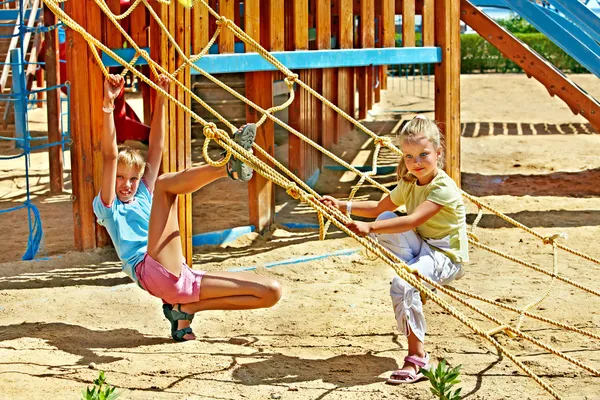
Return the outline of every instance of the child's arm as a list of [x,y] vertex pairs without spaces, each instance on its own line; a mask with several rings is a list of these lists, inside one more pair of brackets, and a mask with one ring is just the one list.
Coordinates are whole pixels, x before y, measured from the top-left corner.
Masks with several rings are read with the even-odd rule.
[[[165,96],[159,92],[157,92],[149,139],[149,145],[147,159],[147,166],[143,177],[144,181],[150,192],[153,192],[160,167],[164,147],[165,133],[164,104]],[[170,80],[166,75],[159,75],[157,83],[163,90],[167,91]]]
[[[386,196],[379,201],[351,201],[351,214],[353,215],[370,218],[375,218],[385,211],[394,211],[399,207],[393,203],[389,196]],[[335,207],[336,208],[343,212],[348,212],[348,205],[349,201],[341,201],[329,196],[322,196],[321,202],[326,205]]]
[[421,225],[438,213],[443,207],[443,206],[428,200],[421,203],[410,215],[370,222],[353,221],[346,226],[357,235],[362,236],[371,233],[383,234],[400,233],[411,230]]
[[[115,197],[115,190],[117,167],[117,158],[118,154],[116,138],[116,132],[113,113],[104,111],[103,122],[101,147],[103,162],[103,173],[101,191],[101,199],[105,205],[111,205]],[[104,82],[103,108],[106,110],[114,109],[114,101],[121,91],[124,85],[124,78],[119,75],[109,75]]]

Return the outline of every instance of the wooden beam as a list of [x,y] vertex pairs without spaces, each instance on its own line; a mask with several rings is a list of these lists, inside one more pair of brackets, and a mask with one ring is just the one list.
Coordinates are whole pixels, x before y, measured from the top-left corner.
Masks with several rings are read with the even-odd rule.
[[435,33],[435,15],[434,0],[422,0],[423,4],[422,9],[422,32],[423,46],[429,47],[434,45]]
[[[392,48],[395,47],[395,15],[394,0],[382,0],[382,43],[383,47],[388,47]],[[387,66],[383,66],[381,85],[383,90],[387,90]]]
[[[52,87],[56,86],[60,83],[59,48],[58,30],[54,29],[45,33],[45,61],[46,83],[47,87]],[[48,142],[52,143],[61,141],[61,126],[60,89],[55,89],[47,93]],[[63,166],[63,154],[61,146],[54,146],[49,148],[49,162],[50,188],[51,194],[58,194],[62,193],[64,187]],[[58,20],[49,7],[44,7],[44,26],[54,26]]]
[[[314,126],[321,139],[320,144],[327,149],[331,149],[334,141],[334,131],[337,130],[337,121],[336,112],[331,108],[316,98],[314,98],[316,103],[315,105],[320,111],[322,118],[318,118],[318,113],[315,115],[316,119]],[[316,5],[316,45],[318,50],[331,49],[331,0],[319,0]],[[337,93],[334,80],[335,74],[335,69],[323,69],[319,70],[315,70],[315,75],[321,84],[321,92],[324,97],[335,104],[337,101]],[[322,168],[322,154],[318,160],[318,169]]]
[[[234,53],[234,39],[235,35],[231,30],[223,27],[219,36],[219,53],[223,54],[226,53]],[[228,19],[233,21],[235,18],[235,8],[236,0],[219,0],[219,14],[224,17]],[[202,5],[198,5],[199,7],[203,7]]]
[[[304,50],[308,49],[308,0],[296,0],[293,2],[292,15],[293,46],[290,50]],[[288,166],[290,170],[302,180],[308,179],[307,172],[307,159],[309,150],[309,146],[294,134],[288,134]],[[307,102],[310,95],[296,84],[295,91],[295,99],[289,109],[288,117],[290,126],[303,134],[308,135],[308,127]],[[299,79],[304,82],[308,82],[308,70],[298,70]]]
[[435,76],[435,118],[444,133],[446,146],[446,173],[460,185],[460,101],[460,2],[452,0],[435,0],[435,41],[435,45],[440,47],[442,52],[442,62],[434,66]]
[[[90,105],[90,89],[88,83],[89,60],[91,56],[88,50],[88,45],[81,35],[70,29],[66,32],[67,54],[67,74],[71,83],[71,100],[70,119],[72,144],[71,151],[72,184],[74,223],[74,245],[79,250],[89,250],[96,247],[95,222],[92,206],[92,201],[95,196],[92,145],[92,133],[102,127],[91,126]],[[86,29],[87,25],[87,3],[79,2],[65,2],[65,10],[69,16]]]
[[403,0],[402,7],[402,47],[415,47],[416,40],[415,39],[415,0]]
[[[360,3],[360,21],[359,46],[363,48],[369,48],[374,47],[374,5],[373,0],[362,0]],[[372,67],[361,67],[357,69],[357,77],[359,97],[359,119],[363,119],[367,117],[367,112],[372,104],[372,93],[373,89],[372,80]]]
[[[339,107],[350,116],[354,117],[354,99],[355,95],[354,76],[354,68],[350,67],[338,69],[338,99]],[[349,49],[353,48],[353,27],[354,17],[352,0],[338,0],[339,4],[338,20],[339,26],[339,45],[340,49]],[[338,119],[339,134],[338,139],[349,133],[353,129],[353,125],[347,120],[339,114]]]
[[[248,185],[250,223],[260,232],[270,227],[274,219],[274,188],[272,182],[255,173]],[[273,0],[259,2],[259,0],[248,0],[245,4],[245,21],[260,21],[259,24],[252,23],[246,25],[246,32],[255,40],[259,41],[266,49],[270,49],[270,41],[273,34],[271,30],[272,25]],[[250,100],[264,109],[273,107],[272,72],[246,73],[246,97]],[[273,122],[268,119],[257,131],[256,143],[270,154],[274,154],[274,129]],[[253,108],[246,106],[247,122],[256,122],[263,116]],[[264,163],[268,161],[259,156]],[[280,44],[283,46],[283,39]]]

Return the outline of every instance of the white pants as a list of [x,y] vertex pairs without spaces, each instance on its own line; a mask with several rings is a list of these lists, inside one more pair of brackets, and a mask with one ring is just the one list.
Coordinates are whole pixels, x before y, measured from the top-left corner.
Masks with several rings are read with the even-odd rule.
[[[419,273],[437,283],[445,285],[462,276],[462,268],[460,264],[454,264],[450,258],[443,253],[430,247],[428,243],[439,248],[449,248],[449,241],[445,239],[426,242],[412,230],[398,234],[374,234],[373,237],[377,239],[380,244],[391,251],[409,265],[417,269]],[[421,297],[419,291],[395,274],[391,285],[390,292],[399,331],[408,336],[411,330],[420,341],[424,342],[426,326]],[[387,211],[380,215],[376,220],[383,220],[398,217],[392,212]],[[427,287],[432,288],[424,282]]]

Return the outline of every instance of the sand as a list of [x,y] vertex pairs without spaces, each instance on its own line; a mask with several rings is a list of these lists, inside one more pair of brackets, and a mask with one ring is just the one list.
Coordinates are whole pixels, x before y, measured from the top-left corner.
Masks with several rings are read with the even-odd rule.
[[[25,248],[28,228],[24,210],[1,214],[0,273],[0,399],[76,398],[103,370],[125,399],[432,399],[428,382],[398,387],[384,384],[385,379],[403,360],[407,341],[397,331],[388,292],[393,269],[361,251],[359,243],[332,229],[326,241],[319,241],[316,229],[292,230],[281,227],[288,222],[316,223],[316,215],[289,198],[282,190],[278,191],[276,225],[267,235],[248,234],[227,245],[195,248],[194,267],[211,271],[253,266],[252,273],[270,276],[282,282],[284,296],[272,309],[248,311],[214,311],[199,314],[193,324],[198,341],[177,344],[168,338],[168,325],[160,310],[161,302],[134,286],[122,272],[112,248],[85,253],[74,252],[69,176],[64,194],[52,197],[48,192],[47,153],[35,153],[30,162],[32,201],[40,210],[45,234],[43,261],[18,262]],[[461,77],[461,109],[464,133],[461,145],[464,189],[544,235],[565,232],[569,237],[560,242],[599,259],[600,221],[598,135],[557,98],[551,98],[540,84],[521,75],[474,75]],[[436,362],[444,358],[453,366],[462,365],[462,392],[467,399],[531,399],[552,398],[504,356],[430,300],[425,307],[428,320],[427,348]],[[520,309],[545,295],[552,278],[474,247],[466,276],[454,286]],[[599,378],[523,340],[500,335],[495,338],[567,399],[600,399]],[[194,233],[198,233],[248,224],[245,186],[225,179],[194,195]],[[410,110],[433,110],[432,83],[394,80],[364,124],[377,133],[390,134],[401,118],[411,118]],[[599,298],[558,281],[535,313],[600,335]],[[486,213],[475,232],[482,242],[552,271],[552,249],[532,236]],[[600,366],[599,341],[525,317],[523,331],[598,370]],[[23,159],[0,162],[0,210],[15,206],[24,200]],[[559,274],[599,292],[597,275],[600,265],[560,252]],[[341,172],[324,169],[317,186],[319,193],[348,194],[353,180]],[[347,161],[357,160],[367,136],[356,132],[345,136],[334,148]],[[274,262],[356,249],[355,254],[264,268]],[[472,300],[468,301],[500,319],[515,323],[516,314]],[[597,77],[581,75],[571,78],[600,99]],[[453,300],[452,304],[486,330],[494,325]],[[45,109],[32,112],[32,127],[43,131]],[[285,135],[278,134],[277,157],[286,158]],[[381,193],[367,188],[357,192],[360,198],[378,199]],[[394,158],[382,153],[382,164],[394,164]],[[469,222],[475,218],[476,208],[469,204]],[[382,176],[380,181],[391,185],[394,176]],[[194,162],[202,163],[198,150],[194,152]],[[15,154],[6,145],[0,154]]]

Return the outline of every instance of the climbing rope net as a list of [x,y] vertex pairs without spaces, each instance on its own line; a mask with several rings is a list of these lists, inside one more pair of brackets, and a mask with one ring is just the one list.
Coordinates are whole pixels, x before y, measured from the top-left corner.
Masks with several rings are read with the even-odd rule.
[[[442,286],[414,270],[395,255],[370,237],[359,237],[345,227],[351,217],[336,209],[325,206],[318,200],[322,197],[262,148],[254,143],[253,149],[270,162],[272,166],[234,142],[226,131],[217,128],[214,123],[205,121],[188,107],[134,68],[134,64],[141,57],[147,62],[154,75],[165,74],[182,90],[205,108],[233,132],[238,129],[197,96],[178,79],[186,69],[191,68],[263,115],[256,125],[261,125],[269,119],[361,177],[349,195],[350,200],[366,182],[387,194],[391,191],[374,179],[380,150],[385,147],[400,157],[401,152],[388,137],[380,137],[304,83],[290,70],[230,20],[220,15],[203,0],[179,0],[187,6],[195,5],[205,7],[216,20],[217,27],[213,36],[199,54],[188,57],[178,44],[147,0],[135,0],[127,11],[116,16],[103,0],[94,0],[135,51],[135,57],[129,61],[122,59],[109,48],[86,31],[59,7],[64,0],[42,0],[65,25],[82,35],[106,77],[108,72],[99,55],[100,49],[125,67],[123,74],[129,72],[161,93],[201,124],[206,138],[203,147],[203,156],[210,165],[222,166],[233,156],[252,165],[254,171],[281,187],[292,197],[312,207],[317,213],[320,226],[320,238],[324,239],[330,224],[335,225],[389,265],[399,276],[420,291],[423,299],[430,299],[477,334],[493,345],[544,389],[557,399],[561,398],[558,392],[547,382],[543,380],[493,336],[504,331],[509,336],[523,339],[599,377],[600,371],[560,351],[522,331],[521,326],[526,317],[595,339],[600,339],[598,334],[547,318],[532,311],[548,297],[556,280],[600,297],[600,291],[588,287],[560,275],[558,269],[558,251],[562,250],[583,258],[596,264],[600,264],[600,260],[569,248],[557,241],[561,235],[544,236],[496,210],[463,191],[463,196],[477,206],[479,211],[469,233],[470,244],[551,277],[551,281],[545,293],[537,299],[522,307],[513,306],[456,288]],[[284,74],[289,91],[289,99],[281,106],[263,109],[194,64],[207,53],[223,29],[228,29],[246,44],[246,48],[254,50]],[[273,114],[288,107],[294,100],[294,83],[323,102],[359,129],[371,137],[374,147],[372,171],[362,172],[324,148],[278,118]],[[481,243],[475,232],[485,210],[532,235],[553,249],[553,268],[552,272]],[[175,71],[170,72],[149,57],[148,52],[140,48],[118,22],[133,12],[137,6],[145,6],[183,62]],[[468,297],[516,313],[518,317],[515,325],[496,317],[469,302]],[[438,294],[442,293],[451,299],[492,322],[497,327],[487,331]],[[223,161],[213,161],[208,154],[208,146],[211,139],[228,151]],[[163,5],[171,5],[173,0],[155,0]]]

